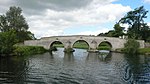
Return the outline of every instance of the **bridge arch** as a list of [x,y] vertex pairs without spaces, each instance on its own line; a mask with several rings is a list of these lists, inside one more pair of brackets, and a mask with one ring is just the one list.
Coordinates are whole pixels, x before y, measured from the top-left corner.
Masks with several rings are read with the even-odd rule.
[[[60,41],[52,41],[49,45],[49,49],[52,49],[53,46],[58,47],[64,47],[64,43]],[[58,45],[53,45],[56,44]]]
[[[87,49],[91,48],[90,47],[89,43],[85,40],[77,40],[73,42],[71,46],[72,48],[79,47]],[[79,44],[75,46],[76,43],[80,43]]]
[[[94,52],[96,52],[99,45],[99,43],[101,43],[103,41],[108,41],[111,45],[112,48],[111,49],[112,51],[117,49],[120,48],[124,48],[124,42],[125,44],[127,40],[126,39],[122,39],[113,37],[104,37],[94,36],[78,35],[73,35],[71,36],[60,36],[44,37],[40,38],[42,39],[32,40],[24,41],[24,45],[33,46],[42,46],[46,49],[47,49],[51,48],[49,47],[54,43],[52,42],[59,41],[63,44],[65,49],[68,50],[66,49],[71,49],[74,44],[77,40],[83,40],[87,43],[88,43],[90,49],[89,50],[89,51]],[[140,44],[140,48],[144,48],[145,46],[145,42],[142,40],[137,40]]]
[[113,48],[113,44],[111,42],[107,41],[102,41],[98,44],[97,49],[105,49],[103,50],[107,49],[105,50],[111,50]]

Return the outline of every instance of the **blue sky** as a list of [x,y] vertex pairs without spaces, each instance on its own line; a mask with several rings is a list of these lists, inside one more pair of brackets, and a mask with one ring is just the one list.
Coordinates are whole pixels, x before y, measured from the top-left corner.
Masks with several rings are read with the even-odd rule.
[[148,17],[144,20],[149,23],[150,21],[150,0],[129,0],[131,1],[127,0],[119,0],[113,3],[115,4],[119,4],[119,3],[125,6],[129,6],[133,9],[138,8],[136,7],[144,6],[145,9],[149,11],[147,15]]
[[[13,0],[0,0],[0,14],[4,14],[8,10],[10,6],[18,6],[22,8],[24,17],[26,18],[27,24],[28,22],[30,28],[28,29],[33,33],[34,33],[37,38],[53,36],[66,35],[96,35],[103,32],[103,33],[113,29],[114,24],[129,11],[130,11],[140,6],[144,6],[149,12],[150,10],[150,0],[41,0]],[[148,18],[144,20],[150,25],[150,13],[147,14]]]
[[[101,27],[107,28],[111,30],[113,29],[113,25],[118,21],[114,22],[116,21],[112,22],[111,22],[103,24],[91,26],[86,26],[74,27],[73,29],[71,28],[66,30],[65,32],[69,34],[75,33],[73,34],[75,34],[79,32],[83,32],[88,30],[91,31],[100,30],[102,29],[98,27],[100,26]],[[131,1],[127,0],[119,0],[112,3],[115,4],[120,4],[124,6],[130,6],[132,10],[133,10],[138,7],[143,6],[144,6],[145,9],[149,11],[150,11],[149,8],[150,10],[150,3],[144,2],[144,0],[129,0]],[[148,16],[145,20],[145,22],[149,23],[150,21],[150,13],[148,12],[147,16]],[[104,32],[106,32],[105,30]]]

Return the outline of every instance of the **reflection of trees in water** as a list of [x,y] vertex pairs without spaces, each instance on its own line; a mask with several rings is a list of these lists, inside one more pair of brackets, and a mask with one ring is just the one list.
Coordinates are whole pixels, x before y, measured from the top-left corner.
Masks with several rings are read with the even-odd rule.
[[15,58],[8,58],[0,59],[0,80],[1,78],[0,83],[12,83],[23,84],[23,83],[26,78],[26,72],[27,72],[29,68],[28,67],[28,61],[25,61],[24,58],[17,58],[13,57]]
[[146,84],[150,83],[150,72],[149,74],[150,70],[149,65],[150,67],[150,65],[147,64],[145,59],[141,59],[144,57],[141,58],[141,56],[135,55],[125,55],[125,60],[126,58],[127,64],[125,66],[124,73],[125,71],[123,79],[127,82],[131,84]]

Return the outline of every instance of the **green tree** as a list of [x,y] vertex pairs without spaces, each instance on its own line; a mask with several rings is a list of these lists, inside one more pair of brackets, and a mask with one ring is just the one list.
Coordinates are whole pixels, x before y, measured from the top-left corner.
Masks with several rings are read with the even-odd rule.
[[124,45],[124,51],[129,54],[134,54],[138,53],[138,50],[140,46],[139,42],[138,42],[134,39],[128,39],[128,40]]
[[103,36],[112,37],[117,37],[125,35],[124,34],[123,30],[124,32],[124,27],[121,27],[119,23],[116,23],[114,26],[114,30],[109,30],[109,31],[105,33],[101,33],[97,35],[99,36]]
[[11,55],[9,54],[13,53],[14,48],[13,45],[17,42],[16,37],[15,31],[8,31],[6,32],[0,32],[0,55]]
[[[31,34],[33,38],[34,36],[31,32],[29,33],[28,29],[29,29],[28,25],[23,15],[22,14],[22,9],[19,7],[12,6],[11,8],[10,6],[10,8],[6,13],[5,15],[1,15],[0,18],[0,31],[3,32],[7,32],[13,30],[14,30],[17,35],[16,40],[17,38],[19,42],[21,42],[25,40],[34,39],[29,37],[31,37]],[[22,33],[24,34],[26,35],[22,35]]]
[[127,33],[128,37],[131,38],[139,39],[143,39],[144,35],[143,37],[144,33],[143,35],[144,32],[142,32],[143,30],[143,28],[145,28],[144,31],[147,30],[148,32],[149,28],[145,22],[144,24],[144,19],[148,17],[145,15],[149,12],[145,9],[144,10],[144,6],[140,6],[142,7],[137,8],[132,11],[130,11],[122,18],[121,19],[119,22],[124,24],[124,23],[129,25],[129,27]]
[[121,27],[119,23],[116,23],[114,26],[114,33],[113,37],[117,37],[125,35],[124,34],[123,30],[124,32],[124,27]]

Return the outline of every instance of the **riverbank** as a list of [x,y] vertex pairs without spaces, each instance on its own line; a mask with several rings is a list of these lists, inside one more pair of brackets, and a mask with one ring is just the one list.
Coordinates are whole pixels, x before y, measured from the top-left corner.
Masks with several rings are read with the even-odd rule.
[[[141,54],[150,55],[150,48],[140,48],[139,50],[138,48],[138,53]],[[124,48],[119,48],[121,49],[117,49],[113,52],[125,53]]]
[[42,54],[48,51],[42,47],[38,46],[15,46],[15,49],[13,55],[18,56],[25,56],[29,55]]
[[140,54],[143,54],[150,55],[150,48],[140,48],[139,51]]

